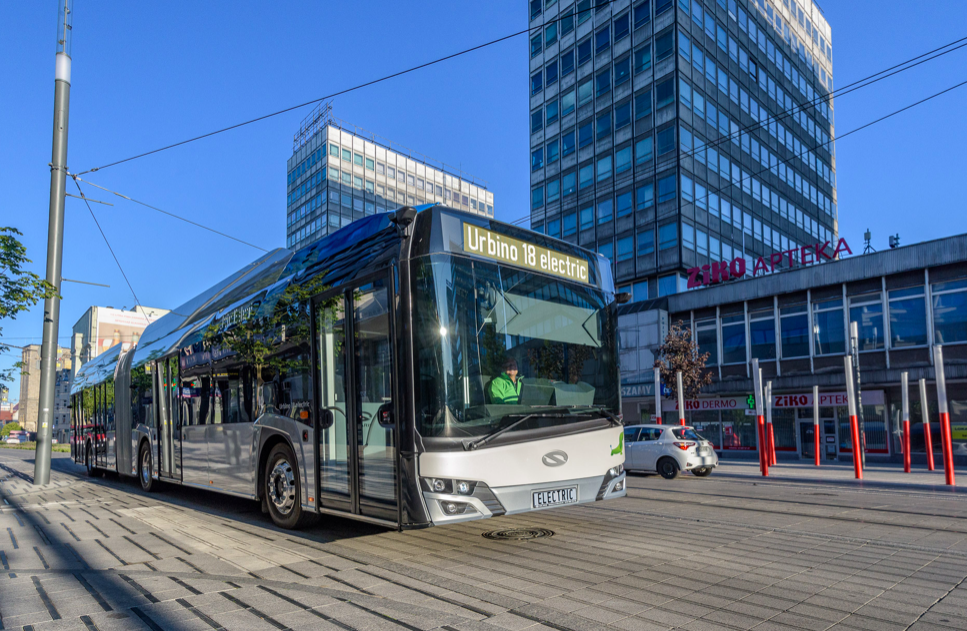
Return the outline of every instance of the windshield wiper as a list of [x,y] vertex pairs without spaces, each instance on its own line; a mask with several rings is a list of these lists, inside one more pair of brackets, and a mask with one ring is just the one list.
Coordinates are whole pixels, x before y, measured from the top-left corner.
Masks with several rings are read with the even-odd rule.
[[552,417],[556,418],[560,416],[555,414],[544,414],[533,413],[529,414],[512,414],[504,416],[503,418],[512,418],[521,417],[505,427],[499,428],[493,432],[484,436],[484,437],[468,443],[464,445],[465,450],[474,450],[496,438],[496,437],[533,418],[545,418]]
[[602,413],[607,420],[614,426],[624,426],[623,422],[607,408],[599,405],[587,404],[589,405],[578,405],[562,406],[568,409],[573,410],[582,408],[586,408],[590,411],[594,410]]

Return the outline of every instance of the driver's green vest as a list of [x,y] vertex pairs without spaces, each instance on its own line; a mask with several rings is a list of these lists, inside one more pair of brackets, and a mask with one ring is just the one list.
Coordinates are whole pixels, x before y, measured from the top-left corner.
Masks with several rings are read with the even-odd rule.
[[514,384],[506,373],[502,374],[492,379],[488,387],[491,404],[518,404],[519,402],[522,384],[520,377]]

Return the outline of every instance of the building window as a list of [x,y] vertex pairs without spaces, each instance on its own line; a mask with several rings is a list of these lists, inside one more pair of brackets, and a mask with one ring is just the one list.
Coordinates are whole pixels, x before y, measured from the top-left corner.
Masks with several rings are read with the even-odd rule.
[[599,224],[607,223],[613,219],[613,203],[611,199],[602,200],[597,203],[597,220]]
[[617,239],[617,261],[621,262],[631,260],[634,258],[634,239],[631,235]]
[[580,210],[580,224],[581,230],[586,230],[594,227],[594,210],[593,206],[588,206]]
[[539,70],[531,76],[531,94],[535,95],[542,91],[543,87],[543,78],[542,71]]
[[540,108],[532,112],[531,119],[531,130],[533,134],[543,129],[543,125],[544,117],[543,110],[544,109]]
[[670,276],[665,276],[658,279],[658,296],[660,297],[674,294],[678,292],[679,279],[678,275],[668,275]]
[[590,121],[578,128],[578,141],[580,147],[584,147],[593,143],[593,125]]
[[633,210],[631,194],[631,190],[617,195],[616,202],[616,213],[617,217],[623,217],[631,214]]
[[641,186],[636,190],[636,206],[638,210],[642,210],[654,206],[654,187],[653,183],[648,183]]
[[596,96],[600,97],[610,91],[611,87],[611,68],[609,67],[600,72],[596,76]]
[[634,27],[636,29],[648,23],[651,19],[650,4],[649,0],[645,0],[635,5],[633,9]]
[[745,319],[743,313],[738,315],[724,316],[721,318],[722,324],[722,334],[723,364],[737,364],[746,362],[746,342]]
[[659,156],[672,152],[675,148],[675,126],[673,125],[660,131],[656,135],[657,151]]
[[609,241],[607,242],[599,243],[598,252],[605,257],[611,262],[613,263],[614,259],[614,247],[613,242]]
[[635,119],[638,120],[652,113],[652,94],[651,90],[635,95]]
[[590,37],[577,44],[577,64],[581,65],[589,61],[592,56],[592,42]]
[[532,152],[532,171],[535,171],[543,167],[543,158],[544,152],[543,147],[539,147]]
[[372,171],[375,170],[375,163],[373,159],[367,158],[366,157],[365,164],[365,168]]
[[556,220],[548,222],[547,227],[547,233],[548,235],[556,238],[560,238],[561,234],[561,220]]
[[559,19],[560,25],[560,31],[562,36],[571,32],[574,28],[574,12],[573,7],[570,7],[563,13],[563,17]]
[[560,180],[555,179],[547,182],[546,186],[547,200],[548,203],[556,201],[560,198]]
[[646,230],[638,232],[637,236],[637,256],[643,256],[653,254],[655,250],[654,235],[654,230]]
[[967,279],[932,284],[932,299],[935,339],[936,344],[949,344],[967,342]]
[[597,181],[600,182],[611,178],[612,172],[612,157],[609,155],[598,159],[597,164]]
[[807,308],[805,304],[781,307],[780,315],[781,357],[787,359],[809,356],[809,329]]
[[530,19],[533,20],[537,17],[541,15],[542,11],[542,0],[531,0],[530,5]]
[[752,358],[763,360],[771,360],[776,358],[775,325],[773,309],[769,308],[764,310],[750,312],[749,316],[750,348]]
[[638,74],[651,68],[651,48],[650,44],[645,44],[634,51],[634,73]]
[[671,30],[655,39],[655,61],[659,62],[671,56],[674,51],[674,30]]
[[630,79],[630,56],[626,56],[615,62],[614,70],[615,76],[615,86],[621,85]]
[[547,144],[547,160],[548,164],[555,162],[559,159],[559,141],[555,139],[551,142]]
[[550,46],[555,43],[556,43],[557,39],[558,27],[557,22],[551,22],[546,26],[544,36],[545,34],[545,46]]
[[547,103],[546,108],[546,123],[549,125],[557,121],[559,109],[557,100]]
[[577,96],[578,104],[582,105],[590,101],[593,97],[593,86],[592,79],[590,77],[578,85]]
[[632,162],[632,147],[629,145],[617,151],[615,155],[615,170],[617,174],[630,170]]
[[339,157],[340,151],[338,146],[334,144],[330,144],[329,146],[330,150],[330,155],[337,157]]
[[884,349],[884,326],[881,293],[877,293],[860,296],[854,296],[850,298],[850,322],[857,322],[859,351],[870,351]]
[[532,190],[532,209],[537,209],[543,206],[544,200],[543,192],[543,187],[538,187]]
[[666,11],[671,8],[673,4],[673,0],[656,0],[655,13],[656,16]]
[[641,164],[649,160],[653,159],[654,155],[653,148],[653,139],[650,135],[638,141],[635,146],[636,164]]
[[693,251],[695,250],[695,231],[693,226],[687,223],[682,223],[682,241],[683,247]]
[[592,187],[594,183],[594,169],[593,164],[589,164],[580,168],[579,175],[579,186],[581,190]]
[[926,316],[923,286],[889,291],[889,309],[891,341],[891,348],[901,348],[927,345]]
[[349,162],[353,161],[352,160],[352,154],[351,150],[347,149],[343,148],[345,149],[342,149],[342,160]]
[[672,248],[676,246],[678,242],[678,223],[670,223],[659,227],[658,233],[659,243],[659,250],[663,250]]
[[363,155],[353,153],[353,163],[359,166],[363,166]]
[[546,85],[549,86],[557,82],[558,78],[558,61],[554,61],[546,65]]
[[660,109],[675,102],[674,78],[670,78],[657,85],[655,89],[656,97],[656,101],[655,105],[656,109]]
[[606,26],[595,33],[595,51],[597,55],[607,50],[610,46],[610,26]]
[[562,54],[560,59],[561,69],[561,76],[564,77],[574,71],[574,49],[570,48]]
[[575,110],[575,91],[570,90],[561,95],[561,116],[565,116]]
[[597,133],[596,136],[597,140],[602,140],[610,136],[611,132],[611,111],[606,111],[598,116],[596,120]]
[[569,195],[575,193],[576,187],[576,175],[573,171],[566,174],[562,177],[562,187],[564,195]]
[[571,213],[563,217],[563,236],[566,237],[576,234],[577,230],[577,213]]
[[575,151],[575,134],[573,129],[563,134],[561,139],[562,149],[562,155],[565,156],[569,155]]
[[677,178],[675,174],[667,176],[658,181],[658,203],[673,200],[677,197]]
[[832,300],[820,302],[813,304],[813,331],[815,354],[819,355],[842,354],[846,352],[843,313],[843,302],[840,298]]

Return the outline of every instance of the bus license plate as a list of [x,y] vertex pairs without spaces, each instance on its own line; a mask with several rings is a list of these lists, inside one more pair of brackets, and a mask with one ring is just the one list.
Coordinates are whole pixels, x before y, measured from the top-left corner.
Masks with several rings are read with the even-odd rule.
[[568,488],[546,490],[533,492],[533,509],[576,503],[578,500],[577,487],[566,487]]

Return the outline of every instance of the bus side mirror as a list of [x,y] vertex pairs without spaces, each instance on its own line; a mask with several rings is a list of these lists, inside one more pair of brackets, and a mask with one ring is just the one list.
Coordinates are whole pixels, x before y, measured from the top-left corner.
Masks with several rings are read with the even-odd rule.
[[334,424],[334,416],[333,412],[329,409],[325,408],[321,410],[320,419],[320,429],[326,429],[330,427]]
[[620,292],[615,294],[615,299],[618,304],[625,304],[631,301],[632,295],[628,292]]

